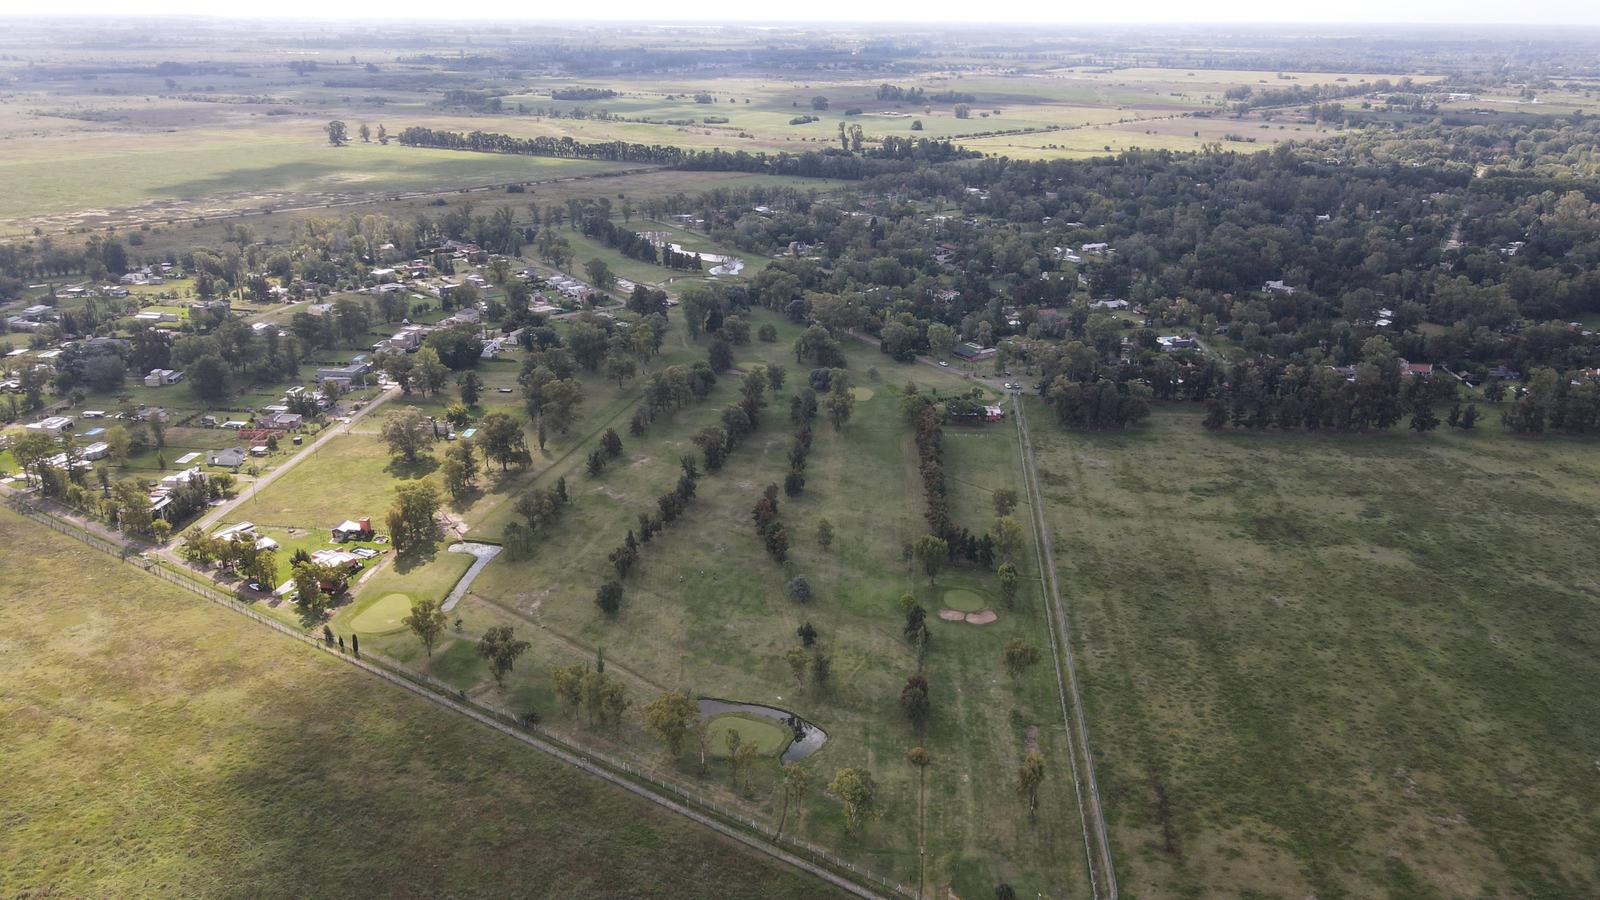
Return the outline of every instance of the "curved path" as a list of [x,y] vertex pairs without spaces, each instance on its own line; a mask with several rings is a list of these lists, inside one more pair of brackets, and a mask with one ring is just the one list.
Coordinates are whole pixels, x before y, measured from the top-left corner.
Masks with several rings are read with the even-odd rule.
[[466,594],[475,578],[488,563],[504,549],[497,545],[464,541],[449,545],[447,552],[465,553],[474,555],[478,558],[461,578],[440,608],[444,611],[451,611]]

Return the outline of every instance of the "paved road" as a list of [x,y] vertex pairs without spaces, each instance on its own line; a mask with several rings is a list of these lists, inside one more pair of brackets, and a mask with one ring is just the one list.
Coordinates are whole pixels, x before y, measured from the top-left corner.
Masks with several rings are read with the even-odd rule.
[[1069,622],[1062,601],[1048,525],[1046,520],[1030,438],[1021,399],[1015,397],[1012,404],[1018,431],[1027,498],[1036,538],[1040,570],[1047,599],[1047,614],[1051,621],[1051,635],[1064,718],[1072,757],[1072,769],[1079,798],[1093,896],[1117,900],[1118,889],[1094,766],[1093,754],[1077,676]]

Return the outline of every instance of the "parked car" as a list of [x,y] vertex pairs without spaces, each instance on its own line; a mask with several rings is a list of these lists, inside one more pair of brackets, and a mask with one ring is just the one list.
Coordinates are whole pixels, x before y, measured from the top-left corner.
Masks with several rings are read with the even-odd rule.
[[940,360],[938,365],[942,367],[949,367],[948,361]]

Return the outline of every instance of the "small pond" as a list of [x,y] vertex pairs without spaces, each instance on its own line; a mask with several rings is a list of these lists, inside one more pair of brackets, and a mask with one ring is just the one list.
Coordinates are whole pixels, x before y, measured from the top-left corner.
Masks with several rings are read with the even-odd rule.
[[816,752],[827,740],[826,732],[786,710],[764,705],[730,701],[714,698],[699,698],[698,705],[701,715],[708,718],[727,713],[737,712],[757,715],[775,720],[793,730],[795,737],[780,757],[786,763],[799,761]]

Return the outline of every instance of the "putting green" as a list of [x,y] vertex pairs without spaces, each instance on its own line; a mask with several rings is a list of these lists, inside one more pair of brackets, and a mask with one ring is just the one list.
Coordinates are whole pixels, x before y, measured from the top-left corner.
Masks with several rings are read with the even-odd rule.
[[401,619],[410,613],[413,603],[412,598],[404,593],[391,593],[382,597],[351,619],[351,627],[358,632],[374,634],[379,634],[397,630],[403,627]]
[[874,391],[869,387],[851,387],[849,391],[854,398],[859,402],[863,402],[871,399],[874,395]]
[[713,718],[708,725],[707,736],[707,746],[713,755],[724,758],[728,755],[727,732],[737,730],[743,743],[756,743],[764,756],[778,756],[793,740],[793,732],[775,720],[741,713],[724,713]]
[[954,588],[945,591],[942,598],[942,602],[945,607],[968,613],[980,611],[988,606],[988,598],[974,591],[962,588]]

